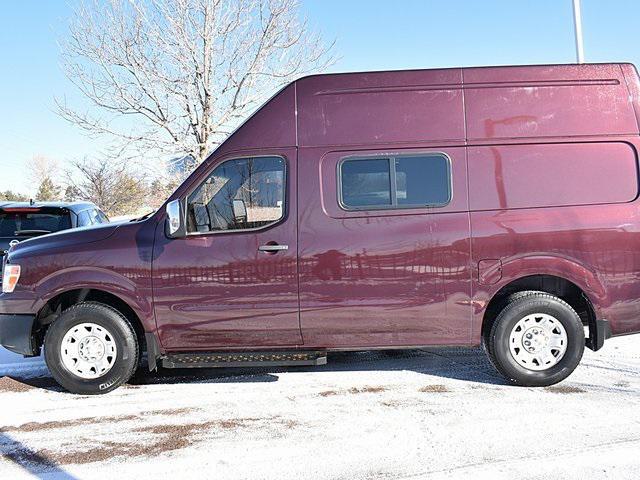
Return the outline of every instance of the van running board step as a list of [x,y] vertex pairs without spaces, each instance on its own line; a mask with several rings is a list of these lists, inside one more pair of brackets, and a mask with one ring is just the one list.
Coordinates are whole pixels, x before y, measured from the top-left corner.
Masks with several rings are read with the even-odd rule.
[[244,352],[192,353],[170,354],[162,357],[162,365],[166,368],[198,368],[241,367],[282,366],[312,366],[325,365],[327,361],[326,352],[318,351],[281,351],[279,352]]

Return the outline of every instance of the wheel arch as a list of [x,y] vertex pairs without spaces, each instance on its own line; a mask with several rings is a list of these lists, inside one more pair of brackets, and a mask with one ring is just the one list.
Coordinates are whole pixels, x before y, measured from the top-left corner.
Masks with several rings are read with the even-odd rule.
[[74,288],[60,292],[46,300],[37,313],[33,329],[33,335],[39,348],[43,345],[44,337],[50,324],[54,322],[63,311],[76,304],[89,301],[102,303],[115,309],[126,317],[134,329],[137,337],[141,352],[146,351],[146,329],[140,313],[127,301],[117,294],[103,289],[86,287],[88,288]]
[[565,277],[554,274],[531,274],[510,281],[502,286],[490,299],[483,313],[481,331],[482,344],[486,346],[491,329],[498,314],[506,305],[510,296],[516,293],[526,291],[538,291],[554,295],[568,303],[578,314],[584,325],[589,328],[590,333],[596,328],[597,312],[591,299],[583,287]]

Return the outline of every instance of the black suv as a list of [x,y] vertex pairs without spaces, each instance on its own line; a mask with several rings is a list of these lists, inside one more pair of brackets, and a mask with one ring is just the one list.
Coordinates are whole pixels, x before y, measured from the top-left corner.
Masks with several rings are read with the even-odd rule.
[[59,202],[0,202],[0,261],[13,242],[18,242],[38,236],[73,228],[105,223],[109,221],[107,217],[96,205],[86,202],[75,202],[71,203]]

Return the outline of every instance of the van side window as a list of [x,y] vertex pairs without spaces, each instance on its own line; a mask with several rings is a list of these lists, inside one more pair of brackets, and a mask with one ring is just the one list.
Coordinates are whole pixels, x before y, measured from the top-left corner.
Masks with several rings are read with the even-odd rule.
[[272,224],[283,218],[285,197],[285,161],[279,157],[259,157],[228,160],[217,166],[206,180],[187,198],[187,230],[191,233],[198,232],[202,233],[218,231],[256,229]]
[[451,201],[451,187],[450,160],[446,155],[438,153],[419,155],[406,155],[372,159],[358,158],[344,160],[340,165],[339,193],[341,206],[347,210],[407,208],[443,206]]
[[392,206],[390,176],[389,159],[358,159],[356,160],[348,160],[343,163],[341,167],[342,191],[342,199],[344,204],[349,207],[359,208],[373,206]]

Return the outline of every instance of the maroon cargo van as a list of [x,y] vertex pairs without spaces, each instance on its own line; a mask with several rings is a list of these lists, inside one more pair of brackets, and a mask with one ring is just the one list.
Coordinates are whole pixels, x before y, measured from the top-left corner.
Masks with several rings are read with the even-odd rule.
[[68,390],[85,394],[109,392],[129,379],[146,351],[149,368],[324,364],[329,351],[409,348],[438,345],[483,345],[496,369],[515,385],[542,386],[562,381],[577,367],[586,346],[597,351],[608,337],[640,332],[640,204],[638,197],[640,82],[631,64],[595,64],[425,70],[322,75],[300,79],[282,90],[238,129],[197,169],[154,215],[128,223],[59,233],[25,241],[11,248],[5,259],[0,307],[0,345],[27,356],[38,355],[42,348],[53,377]]

